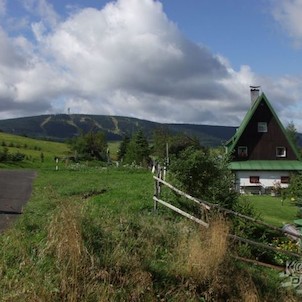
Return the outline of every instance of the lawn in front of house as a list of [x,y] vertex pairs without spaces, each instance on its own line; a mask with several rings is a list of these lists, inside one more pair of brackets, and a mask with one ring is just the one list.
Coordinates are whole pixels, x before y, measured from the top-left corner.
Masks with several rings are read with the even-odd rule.
[[266,222],[275,226],[281,227],[285,224],[289,223],[293,224],[293,220],[297,219],[298,207],[292,202],[288,198],[282,201],[282,197],[276,197],[265,195],[254,195],[252,196],[242,196],[242,202],[250,202],[255,209],[256,213],[260,215],[260,219]]

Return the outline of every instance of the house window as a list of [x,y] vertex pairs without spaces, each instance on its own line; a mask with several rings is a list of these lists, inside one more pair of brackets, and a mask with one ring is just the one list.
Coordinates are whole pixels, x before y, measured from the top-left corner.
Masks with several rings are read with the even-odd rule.
[[259,132],[263,133],[268,132],[267,126],[267,122],[258,122],[258,132]]
[[290,177],[288,176],[281,176],[281,183],[284,184],[288,184],[290,181]]
[[286,148],[284,147],[277,147],[276,150],[276,157],[286,157]]
[[260,183],[260,177],[258,176],[250,176],[250,183],[256,184],[255,183],[257,184]]
[[243,158],[248,156],[248,150],[247,146],[239,146],[238,149],[238,156]]

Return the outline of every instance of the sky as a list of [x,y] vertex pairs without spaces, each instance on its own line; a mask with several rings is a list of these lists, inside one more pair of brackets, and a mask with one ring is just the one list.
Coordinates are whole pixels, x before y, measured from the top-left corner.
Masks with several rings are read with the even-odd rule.
[[159,0],[118,0],[114,1],[94,0],[0,0],[0,119],[60,113],[120,115],[167,123],[187,123],[238,126],[250,106],[250,85],[260,85],[284,125],[293,122],[298,131],[302,132],[302,28],[302,0]]

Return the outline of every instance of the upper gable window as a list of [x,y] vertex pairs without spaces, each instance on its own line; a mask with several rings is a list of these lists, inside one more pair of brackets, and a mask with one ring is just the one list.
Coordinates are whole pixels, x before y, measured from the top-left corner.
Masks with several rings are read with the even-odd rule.
[[286,157],[286,148],[284,147],[277,147],[276,150],[276,157]]
[[259,132],[263,133],[268,132],[267,126],[267,122],[258,122],[258,132]]

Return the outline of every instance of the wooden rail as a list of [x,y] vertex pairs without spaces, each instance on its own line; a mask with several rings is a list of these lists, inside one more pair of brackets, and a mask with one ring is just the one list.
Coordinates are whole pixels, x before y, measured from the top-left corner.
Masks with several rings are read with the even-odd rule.
[[170,184],[163,180],[155,176],[153,178],[157,181],[165,185],[180,195],[192,200],[201,205],[207,210],[209,210],[212,208],[216,208],[219,210],[232,215],[248,220],[257,224],[265,226],[268,228],[281,233],[290,235],[297,238],[302,238],[302,234],[297,234],[287,230],[283,230],[282,228],[279,228],[262,221],[242,214],[223,207],[217,204],[215,204],[196,198],[189,195],[176,188]]
[[197,203],[203,207],[207,210],[210,210],[211,207],[207,204],[199,199],[196,198],[176,188],[170,184],[163,180],[158,177],[154,176],[153,178],[160,183],[164,184],[166,186],[180,195],[186,197],[188,199],[193,201]]
[[[176,188],[172,185],[162,179],[161,178],[161,174],[159,171],[158,176],[153,176],[155,183],[155,190],[153,199],[154,201],[154,209],[156,210],[159,203],[192,220],[207,228],[209,227],[209,223],[202,220],[164,201],[159,198],[161,190],[160,185],[162,184],[166,186],[178,194],[202,206],[205,211],[216,208],[219,210],[228,214],[231,214],[258,224],[263,225],[275,231],[278,231],[298,238],[302,238],[302,235],[296,234],[286,230],[271,225],[259,220],[225,208],[219,205],[207,202],[194,197]],[[283,250],[267,244],[261,243],[232,234],[228,234],[228,237],[233,240],[243,242],[261,248],[284,254],[293,257],[298,258],[302,258],[302,253],[295,253],[287,250]],[[241,258],[237,257],[239,259]]]
[[153,199],[154,200],[173,210],[178,213],[202,225],[207,228],[209,227],[209,224],[205,222],[200,219],[196,218],[195,216],[191,215],[176,207],[164,201],[159,199],[154,196]]
[[298,254],[290,251],[279,249],[275,247],[262,243],[257,242],[252,240],[240,237],[236,235],[228,234],[227,236],[232,239],[246,243],[252,245],[259,247],[277,252],[291,256],[295,257],[302,258],[302,254]]

